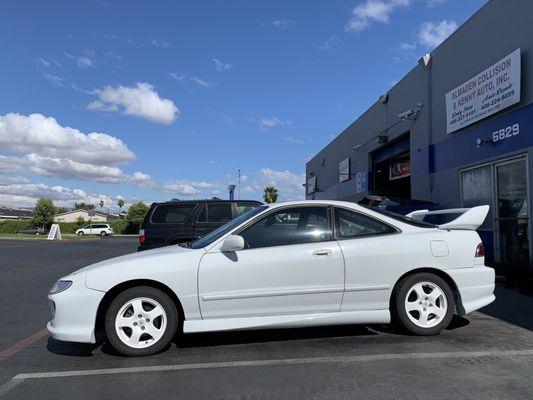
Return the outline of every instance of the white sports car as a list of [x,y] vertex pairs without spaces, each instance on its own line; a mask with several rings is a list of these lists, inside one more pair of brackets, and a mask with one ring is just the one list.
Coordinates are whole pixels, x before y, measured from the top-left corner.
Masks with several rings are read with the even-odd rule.
[[48,297],[52,311],[52,320],[47,324],[51,336],[59,340],[95,343],[97,331],[104,329],[108,342],[119,352],[129,356],[154,354],[166,347],[179,329],[183,333],[342,324],[384,324],[393,321],[405,330],[418,335],[434,335],[446,328],[455,313],[467,314],[494,301],[495,270],[484,265],[484,248],[475,229],[482,224],[488,211],[488,205],[452,212],[463,212],[457,219],[438,226],[420,221],[429,212],[414,212],[411,218],[339,201],[298,201],[260,206],[239,217],[186,247],[174,246],[119,257],[89,266],[62,278],[51,289]]

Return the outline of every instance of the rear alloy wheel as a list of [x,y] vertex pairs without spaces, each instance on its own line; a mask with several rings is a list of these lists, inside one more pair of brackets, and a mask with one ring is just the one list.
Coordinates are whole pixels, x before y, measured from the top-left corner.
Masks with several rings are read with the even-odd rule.
[[161,290],[151,287],[134,287],[119,294],[112,302],[106,314],[105,325],[107,337],[111,345],[120,353],[127,356],[142,356],[154,354],[162,350],[170,343],[174,336],[178,325],[178,314],[172,300]]
[[430,273],[419,273],[406,278],[399,284],[394,300],[394,318],[406,330],[417,335],[434,335],[439,333],[447,327],[453,317],[455,306],[453,294],[449,286],[442,278]]
[[107,235],[105,231],[101,231],[100,234],[101,237],[103,237]]

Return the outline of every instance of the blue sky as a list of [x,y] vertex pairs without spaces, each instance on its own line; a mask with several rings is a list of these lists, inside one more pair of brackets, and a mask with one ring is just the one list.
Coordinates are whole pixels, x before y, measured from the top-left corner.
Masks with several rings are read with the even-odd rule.
[[0,3],[0,43],[4,55],[0,64],[0,205],[31,206],[39,196],[52,197],[57,205],[72,206],[74,201],[103,202],[113,209],[119,196],[128,203],[141,200],[148,202],[173,198],[227,197],[227,183],[236,183],[237,168],[242,170],[241,198],[260,199],[264,186],[275,183],[283,200],[303,198],[305,161],[329,142],[417,63],[417,58],[430,51],[485,3],[480,0],[262,1],[97,1],[16,1]]

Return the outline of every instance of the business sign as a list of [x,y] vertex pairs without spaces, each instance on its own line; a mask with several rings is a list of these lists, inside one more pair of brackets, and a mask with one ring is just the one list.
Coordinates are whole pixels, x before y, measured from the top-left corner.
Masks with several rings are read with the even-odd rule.
[[521,53],[519,48],[488,68],[457,87],[445,95],[447,119],[447,134],[458,130],[519,102],[520,98],[521,72]]
[[317,178],[316,176],[311,176],[307,181],[307,194],[311,194],[315,192],[316,188],[316,184]]
[[350,158],[347,158],[339,162],[339,182],[344,182],[350,179]]
[[59,225],[57,224],[52,224],[47,238],[48,240],[52,240],[56,239],[60,240],[62,239]]
[[356,177],[356,193],[368,192],[368,181],[367,176],[368,178],[368,173],[367,171],[363,171],[361,172],[357,172]]
[[410,156],[411,155],[407,154],[390,160],[389,169],[389,180],[399,179],[410,176],[411,172],[411,165]]

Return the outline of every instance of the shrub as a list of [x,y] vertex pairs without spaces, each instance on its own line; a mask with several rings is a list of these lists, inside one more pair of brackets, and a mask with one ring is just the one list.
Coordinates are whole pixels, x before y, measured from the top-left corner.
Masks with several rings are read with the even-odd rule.
[[29,229],[33,226],[32,221],[28,220],[8,220],[4,221],[0,221],[0,233],[15,233],[18,231],[22,230]]

